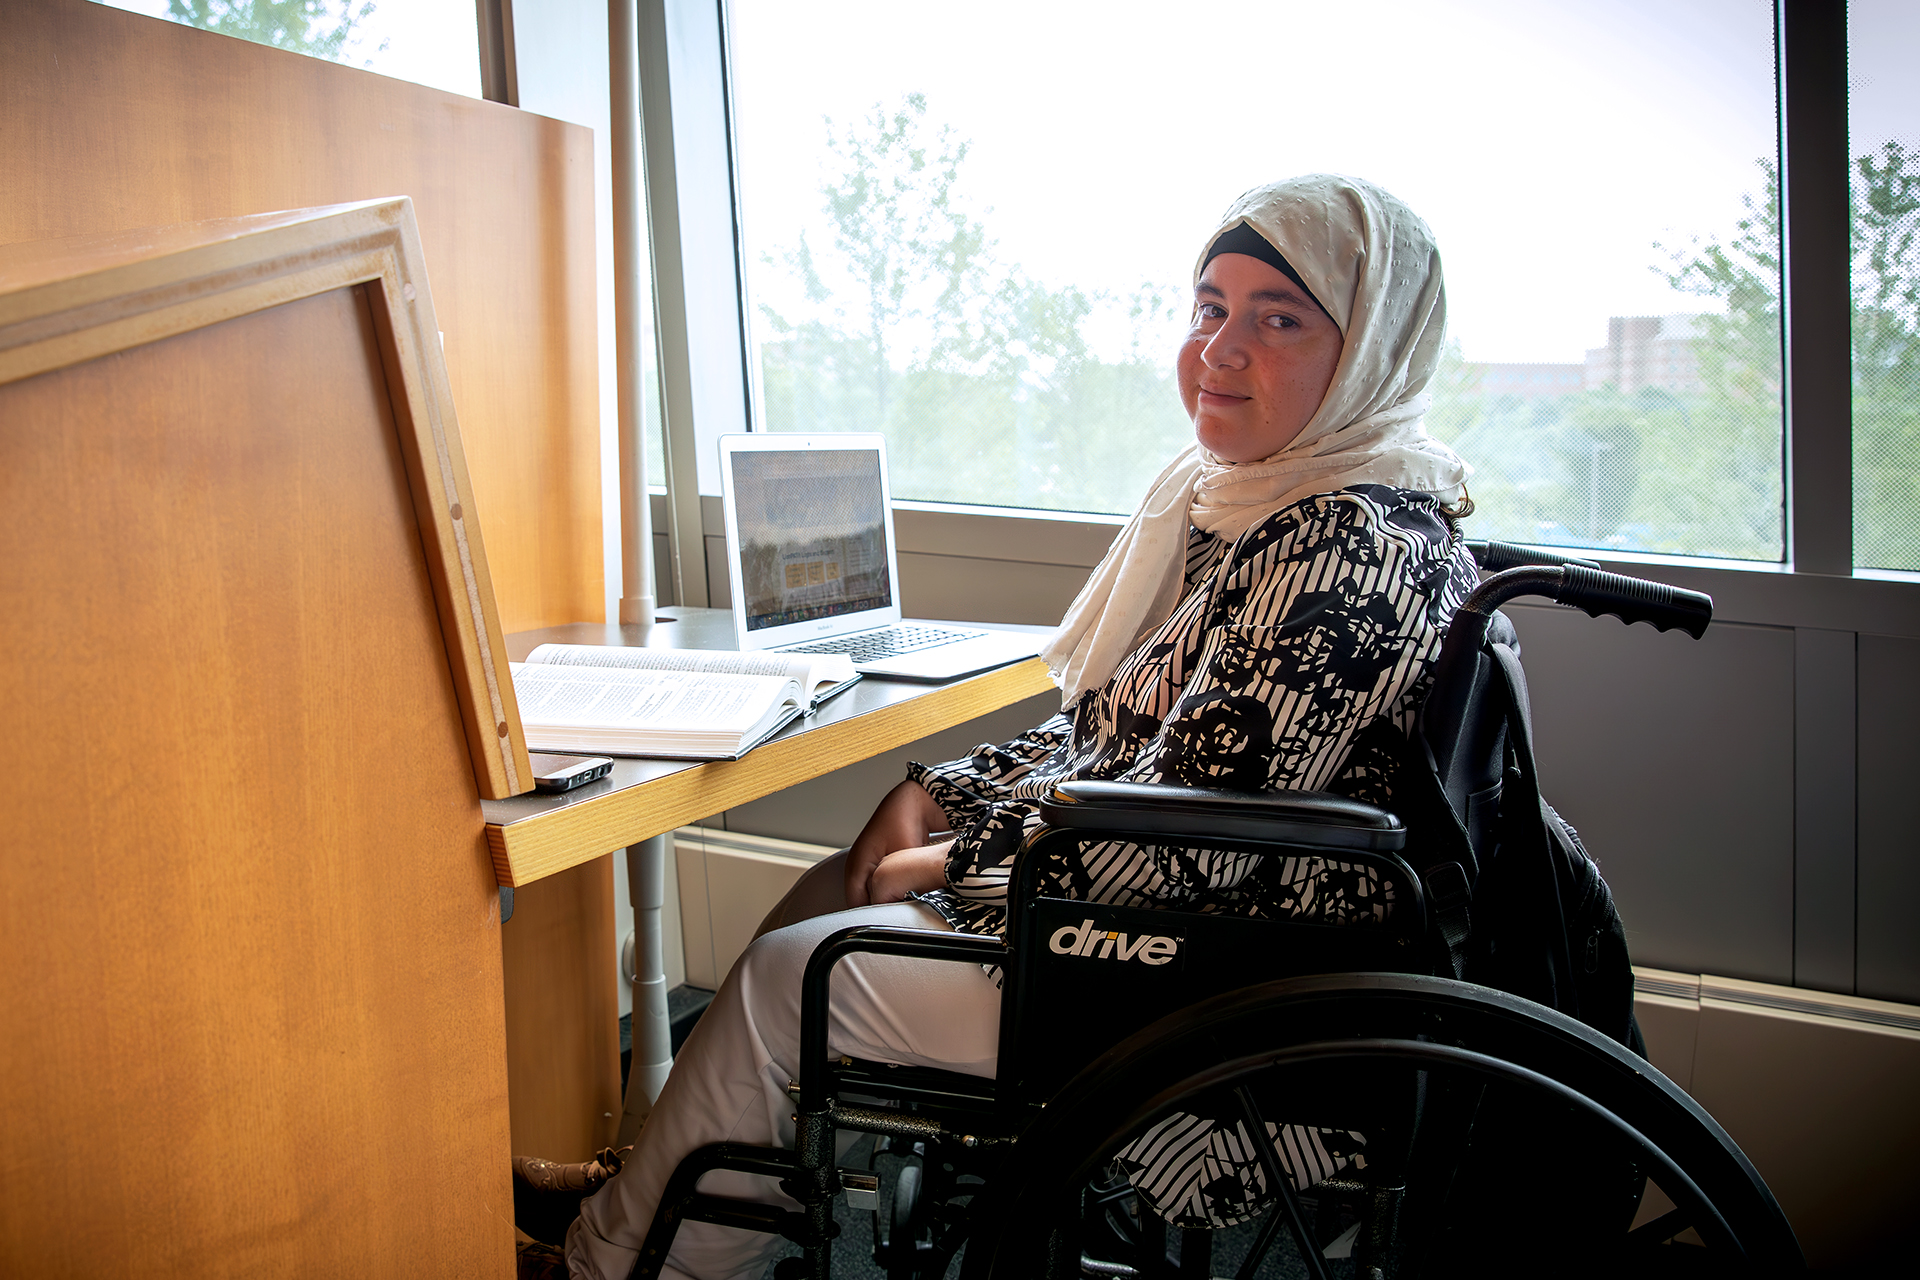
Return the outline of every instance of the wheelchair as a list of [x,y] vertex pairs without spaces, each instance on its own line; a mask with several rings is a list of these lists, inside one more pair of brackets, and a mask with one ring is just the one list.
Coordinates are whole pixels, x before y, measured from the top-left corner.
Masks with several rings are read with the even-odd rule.
[[[1015,861],[1006,939],[897,928],[844,928],[817,947],[804,971],[794,1150],[717,1143],[687,1155],[668,1182],[633,1275],[655,1277],[683,1220],[782,1234],[802,1249],[775,1266],[779,1280],[831,1277],[836,1197],[852,1193],[874,1203],[874,1260],[892,1280],[945,1277],[959,1251],[963,1278],[1163,1277],[1756,1274],[1805,1270],[1796,1238],[1762,1179],[1722,1128],[1641,1056],[1623,950],[1622,1025],[1603,1033],[1570,994],[1596,962],[1547,929],[1530,969],[1499,957],[1474,890],[1554,895],[1521,836],[1542,821],[1515,633],[1497,606],[1523,594],[1701,636],[1712,614],[1707,596],[1602,572],[1591,562],[1497,544],[1471,544],[1485,576],[1451,623],[1413,742],[1396,732],[1395,812],[1323,792],[1240,794],[1173,786],[1083,781],[1057,787]],[[997,967],[1004,980],[997,1079],[829,1056],[827,1002],[833,965],[855,951]],[[1061,852],[1097,841],[1230,851],[1352,870],[1367,910],[1340,923],[1109,905],[1078,898]],[[700,1176],[717,1168],[773,1177],[801,1210],[701,1193]],[[877,1135],[867,1171],[836,1167],[837,1133]],[[1635,1228],[1649,1183],[1675,1206]],[[876,1169],[894,1174],[882,1213]],[[1689,1230],[1705,1249],[1668,1246]]]

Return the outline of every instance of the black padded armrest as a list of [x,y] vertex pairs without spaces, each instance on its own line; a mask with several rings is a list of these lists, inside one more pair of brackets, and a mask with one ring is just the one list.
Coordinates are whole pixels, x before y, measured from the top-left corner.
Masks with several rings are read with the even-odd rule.
[[1060,784],[1040,805],[1043,820],[1054,827],[1184,837],[1241,839],[1321,848],[1387,852],[1401,851],[1406,841],[1406,829],[1394,814],[1375,806],[1323,792],[1294,791],[1249,793],[1168,785],[1083,780]]

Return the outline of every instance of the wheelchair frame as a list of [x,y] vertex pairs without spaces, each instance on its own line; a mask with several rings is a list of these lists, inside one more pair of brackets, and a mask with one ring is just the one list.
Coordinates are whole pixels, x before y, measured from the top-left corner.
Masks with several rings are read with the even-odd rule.
[[[1408,834],[1397,817],[1377,807],[1318,793],[1282,792],[1250,796],[1188,788],[1085,782],[1064,784],[1041,808],[1045,826],[1030,835],[1015,863],[1006,939],[898,928],[854,927],[832,934],[813,951],[803,976],[795,1146],[792,1150],[717,1143],[689,1154],[668,1181],[632,1274],[650,1280],[660,1272],[680,1222],[694,1220],[783,1235],[804,1251],[779,1266],[781,1279],[831,1276],[832,1204],[844,1185],[835,1163],[835,1133],[846,1129],[965,1153],[974,1170],[990,1175],[1037,1126],[1053,1131],[1065,1122],[1045,1110],[1056,1097],[1098,1095],[1100,1071],[1155,1060],[1155,1035],[1258,998],[1289,999],[1305,983],[1417,984],[1422,999],[1494,1002],[1621,1059],[1632,1056],[1588,1028],[1525,1000],[1452,981],[1448,954],[1458,945],[1444,919],[1462,890],[1432,867],[1425,882],[1399,856]],[[1062,841],[1109,839],[1339,860],[1369,866],[1392,892],[1393,909],[1381,927],[1329,926],[1111,906],[1037,894],[1051,850]],[[1004,978],[999,1076],[988,1080],[935,1070],[828,1057],[828,994],[833,965],[857,951],[1000,967]],[[1474,548],[1484,568],[1505,570],[1481,582],[1451,624],[1428,701],[1455,722],[1428,750],[1466,838],[1478,845],[1463,803],[1490,748],[1466,712],[1487,684],[1481,656],[1499,604],[1518,594],[1542,594],[1588,611],[1702,633],[1712,602],[1696,593],[1600,572],[1584,562],[1493,544]],[[1663,1098],[1662,1123],[1673,1123],[1742,1206],[1737,1232],[1687,1173],[1634,1127],[1553,1075],[1453,1047],[1413,1039],[1366,1051],[1528,1081],[1604,1118],[1630,1137],[1691,1204],[1653,1225],[1670,1237],[1692,1222],[1748,1257],[1756,1239],[1782,1260],[1799,1258],[1792,1234],[1763,1184],[1717,1125],[1647,1064],[1632,1058],[1627,1068]],[[1162,928],[1186,967],[1197,949],[1246,956],[1236,944],[1251,927],[1268,939],[1292,939],[1234,988],[1203,1002],[1109,1001],[1050,1033],[1038,1028],[1033,1007],[1086,940],[1084,928],[1069,952],[1037,945],[1048,926],[1074,915],[1139,951],[1140,924]],[[1387,1261],[1398,1192],[1389,1160],[1384,1175],[1356,1187],[1377,1220],[1364,1227],[1360,1275]],[[700,1193],[699,1177],[717,1168],[775,1177],[800,1210]],[[1270,1237],[1285,1219],[1312,1275],[1325,1276],[1289,1179],[1270,1166],[1266,1175],[1280,1202],[1263,1231]],[[1331,1042],[1286,1049],[1268,1065],[1343,1052]],[[1055,1231],[1045,1273],[1079,1276],[1079,1256],[1061,1256]],[[1094,1044],[1081,1031],[1089,1016],[1107,1018],[1115,1031]],[[894,1107],[849,1103],[846,1094],[897,1099]],[[1062,1041],[1088,1050],[1063,1071]]]

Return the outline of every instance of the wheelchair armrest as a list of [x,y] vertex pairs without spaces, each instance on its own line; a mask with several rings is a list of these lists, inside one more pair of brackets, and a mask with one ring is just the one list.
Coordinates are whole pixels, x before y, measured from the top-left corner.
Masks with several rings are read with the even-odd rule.
[[1039,806],[1044,821],[1052,827],[1178,837],[1240,839],[1321,849],[1397,852],[1405,847],[1407,832],[1397,816],[1379,807],[1324,792],[1291,791],[1248,793],[1173,785],[1080,780],[1060,784]]
[[802,976],[799,1080],[801,1113],[824,1114],[827,1106],[830,979],[834,967],[844,957],[858,952],[980,964],[1005,964],[1010,953],[1000,938],[925,929],[869,925],[844,927],[827,936],[811,951]]

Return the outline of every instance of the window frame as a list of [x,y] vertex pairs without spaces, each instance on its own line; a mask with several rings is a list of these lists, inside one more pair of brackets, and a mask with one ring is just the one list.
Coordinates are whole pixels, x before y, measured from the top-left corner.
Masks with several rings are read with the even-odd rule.
[[1850,576],[1854,575],[1851,385],[1851,278],[1847,88],[1847,8],[1845,0],[1776,0],[1775,13],[1782,222],[1782,344],[1785,496],[1787,523],[1786,564],[1795,572]]
[[[1656,572],[1672,581],[1712,583],[1757,607],[1746,619],[1774,625],[1846,626],[1838,620],[1787,622],[1805,616],[1800,600],[1824,596],[1763,585],[1787,576],[1815,575],[1881,583],[1920,583],[1920,574],[1855,568],[1853,559],[1849,215],[1845,0],[1774,0],[1776,81],[1782,210],[1782,460],[1785,554],[1779,563],[1586,551],[1619,572]],[[729,0],[643,0],[643,49],[650,34],[665,32],[647,68],[674,87],[657,86],[647,104],[670,97],[671,120],[646,120],[657,277],[734,281],[737,294],[695,334],[681,321],[688,347],[718,343],[698,363],[727,387],[699,412],[663,393],[672,489],[687,484],[720,433],[754,430],[755,383],[745,293],[728,41],[731,20]],[[938,513],[947,532],[967,531],[967,545],[1031,562],[1031,543],[1010,534],[1039,519],[1080,546],[1121,522],[1118,518],[1015,508],[895,501],[909,528]],[[725,193],[704,203],[729,218],[728,234],[703,248],[659,235],[660,223],[683,215],[657,177],[661,167],[684,166],[695,133],[705,148],[692,167],[710,188],[723,175]],[[697,522],[697,504],[673,503],[675,541],[720,533]],[[1920,635],[1920,619],[1886,611],[1884,591],[1873,587],[1861,599],[1881,602],[1863,614]],[[690,368],[668,368],[666,338],[675,321],[662,297],[663,386],[691,378]],[[707,603],[705,575],[688,575],[680,602]],[[708,86],[698,99],[679,86],[697,79]],[[690,127],[693,112],[708,119],[706,130]]]
[[[1868,810],[1883,826],[1895,798],[1868,792],[1857,754],[1866,744],[1860,711],[1868,697],[1907,696],[1908,690],[1869,690],[1862,684],[1862,640],[1920,640],[1920,573],[1859,568],[1853,564],[1853,459],[1847,54],[1848,18],[1846,0],[1774,0],[1782,238],[1782,469],[1784,557],[1778,563],[1586,551],[1609,570],[1706,592],[1714,597],[1716,628],[1747,626],[1792,632],[1792,669],[1785,686],[1764,693],[1787,700],[1792,720],[1792,982],[1816,989],[1852,992],[1858,979],[1859,916]],[[987,586],[973,595],[982,621],[1019,621],[1009,613],[1072,590],[1104,552],[1124,517],[896,500],[898,548],[914,565],[903,570],[902,594],[933,589],[949,607],[975,607],[948,584],[964,579]],[[734,297],[732,345],[712,357],[709,368],[731,367],[739,394],[733,412],[694,419],[665,397],[670,454],[700,453],[719,432],[748,430],[753,391],[742,297]],[[640,0],[719,35],[708,44],[723,87],[697,108],[726,124],[726,171],[735,169],[725,75],[727,0]],[[674,532],[702,541],[708,572],[680,602],[701,603],[726,590],[724,550],[716,498],[687,504],[711,509],[708,526],[679,524]],[[733,254],[706,261],[687,256],[673,265],[689,279],[743,279],[736,189],[728,188]],[[1872,874],[1883,884],[1904,853],[1875,848]],[[650,145],[671,147],[674,130],[647,121]],[[1046,585],[1015,602],[1019,583]],[[689,373],[664,367],[663,384]],[[666,61],[690,55],[675,47]]]

